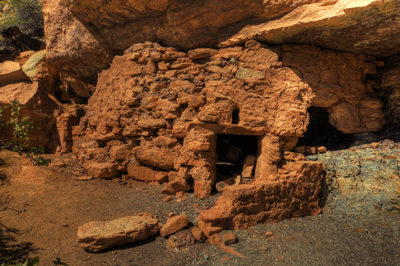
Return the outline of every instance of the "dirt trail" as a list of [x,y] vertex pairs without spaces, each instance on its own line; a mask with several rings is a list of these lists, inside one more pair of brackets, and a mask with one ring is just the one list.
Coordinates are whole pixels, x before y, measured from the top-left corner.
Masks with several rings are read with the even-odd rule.
[[[178,250],[168,248],[165,239],[158,235],[145,241],[116,248],[97,254],[87,253],[77,245],[77,228],[87,222],[98,220],[110,220],[147,211],[158,216],[162,223],[166,221],[168,213],[187,214],[194,225],[201,210],[212,206],[218,195],[202,201],[197,200],[192,193],[184,202],[178,202],[174,199],[169,202],[161,201],[167,196],[159,193],[162,187],[138,182],[127,184],[118,179],[106,180],[77,181],[76,177],[82,174],[82,168],[74,162],[70,154],[59,157],[50,154],[53,163],[48,167],[30,167],[29,161],[11,152],[1,150],[0,155],[0,174],[2,178],[0,189],[0,209],[8,206],[7,210],[0,212],[0,222],[11,230],[5,230],[3,242],[0,246],[0,262],[14,262],[19,258],[39,256],[42,265],[57,265],[53,262],[58,257],[64,263],[71,266],[92,265],[257,265],[398,265],[400,257],[400,214],[336,216],[322,215],[286,221],[276,224],[258,225],[250,230],[234,231],[239,237],[239,242],[231,247],[242,256],[229,253],[206,242],[187,245]],[[265,236],[266,231],[274,232],[270,238]],[[9,203],[5,204],[8,197]]]

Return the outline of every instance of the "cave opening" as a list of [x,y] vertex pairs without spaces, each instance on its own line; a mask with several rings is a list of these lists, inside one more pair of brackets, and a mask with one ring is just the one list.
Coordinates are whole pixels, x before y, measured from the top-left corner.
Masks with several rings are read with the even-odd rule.
[[328,111],[324,108],[310,107],[308,111],[310,115],[310,122],[307,129],[303,137],[298,140],[297,146],[325,146],[329,150],[333,150],[346,149],[350,147],[353,139],[353,134],[345,134],[333,126],[329,121],[329,115]]
[[223,180],[232,177],[236,174],[241,174],[244,160],[249,155],[257,156],[258,140],[258,136],[241,135],[219,134],[217,136],[217,176],[219,180]]

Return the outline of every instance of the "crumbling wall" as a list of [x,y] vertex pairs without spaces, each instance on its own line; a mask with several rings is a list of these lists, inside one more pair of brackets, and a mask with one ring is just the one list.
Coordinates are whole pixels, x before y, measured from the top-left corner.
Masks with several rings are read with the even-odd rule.
[[309,120],[307,110],[311,105],[326,108],[330,114],[330,122],[345,133],[380,131],[385,121],[381,110],[382,104],[376,97],[370,83],[365,82],[367,75],[373,74],[380,63],[371,57],[323,50],[313,46],[287,45],[280,47],[268,47],[251,39],[245,45],[217,50],[201,48],[184,53],[170,47],[163,47],[155,43],[136,44],[114,59],[110,69],[103,71],[99,76],[96,91],[89,101],[85,115],[78,126],[72,128],[74,145],[73,150],[80,162],[99,178],[122,174],[124,178],[168,183],[162,192],[170,194],[193,189],[198,198],[208,198],[215,184],[216,134],[254,135],[260,137],[254,178],[265,181],[282,170],[282,152],[293,150],[299,137],[306,131]]

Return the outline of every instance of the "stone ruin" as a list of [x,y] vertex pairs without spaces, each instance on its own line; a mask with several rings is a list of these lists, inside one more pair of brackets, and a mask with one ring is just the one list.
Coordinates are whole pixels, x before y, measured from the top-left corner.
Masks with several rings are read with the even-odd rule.
[[84,165],[89,175],[98,178],[109,178],[120,175],[126,180],[132,179],[165,184],[162,193],[173,195],[181,191],[193,191],[198,199],[206,199],[214,192],[217,181],[236,175],[236,185],[227,186],[213,208],[202,212],[198,220],[199,228],[209,237],[228,227],[244,228],[263,222],[316,214],[320,213],[319,196],[324,171],[321,163],[306,161],[302,154],[293,152],[299,139],[306,132],[309,121],[307,110],[311,106],[326,109],[329,113],[329,122],[345,134],[380,131],[384,125],[383,104],[376,96],[373,90],[373,82],[366,81],[382,63],[370,56],[336,52],[306,45],[285,45],[272,47],[250,40],[245,45],[216,50],[207,48],[192,49],[186,53],[151,42],[133,45],[121,56],[115,57],[110,68],[99,75],[96,91],[89,101],[84,113],[75,109],[58,117],[57,129],[60,136],[61,152],[74,152],[78,161]]

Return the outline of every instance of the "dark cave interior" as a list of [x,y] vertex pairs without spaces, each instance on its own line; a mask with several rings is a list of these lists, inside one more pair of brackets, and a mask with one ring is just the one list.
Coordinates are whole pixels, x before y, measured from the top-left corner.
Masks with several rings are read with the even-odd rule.
[[310,107],[308,111],[310,115],[310,122],[308,127],[307,132],[304,133],[304,137],[298,140],[297,146],[325,146],[329,150],[337,150],[349,148],[353,140],[353,134],[345,134],[337,129],[329,123],[329,115],[328,111],[324,108]]
[[242,169],[243,162],[247,155],[257,155],[258,141],[258,137],[256,136],[239,135],[219,134],[217,137],[217,154],[218,158],[217,163],[217,171],[219,179],[223,179],[231,177],[236,173],[240,173]]

